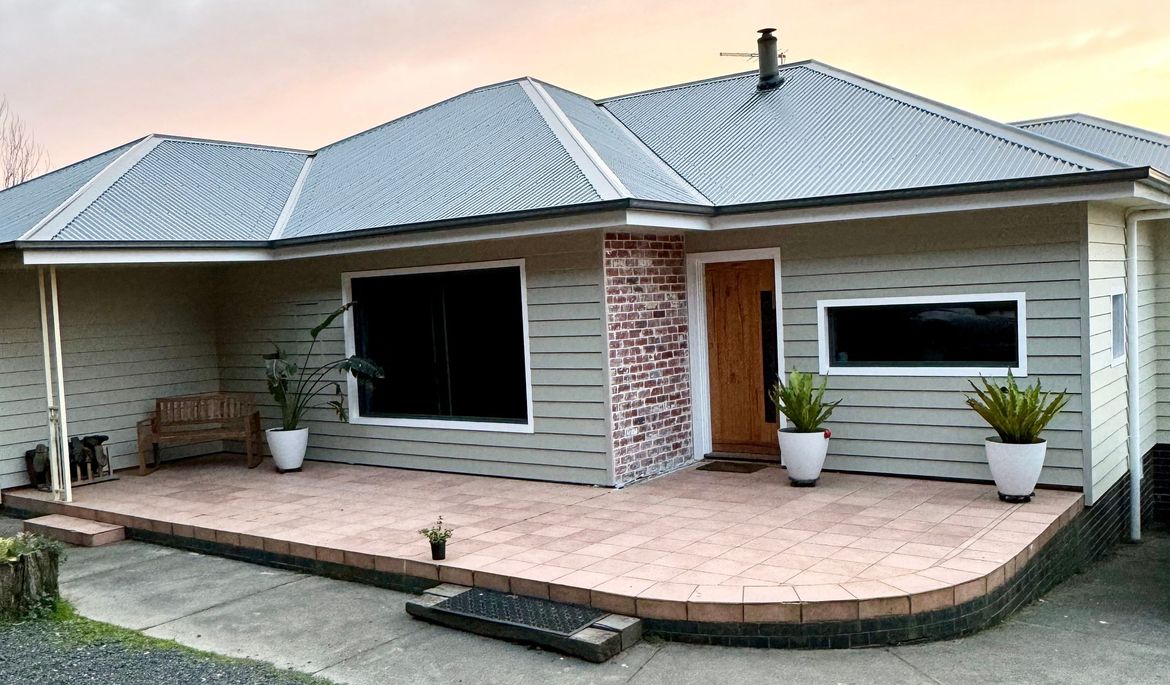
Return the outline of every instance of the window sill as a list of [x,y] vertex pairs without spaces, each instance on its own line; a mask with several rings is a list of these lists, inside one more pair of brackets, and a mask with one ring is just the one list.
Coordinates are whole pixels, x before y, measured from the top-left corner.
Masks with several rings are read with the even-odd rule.
[[456,430],[490,432],[523,433],[530,434],[534,433],[534,426],[532,421],[525,423],[510,423],[500,422],[427,419],[389,418],[352,416],[348,419],[350,424],[372,426]]
[[820,374],[828,376],[892,376],[915,377],[1005,377],[1010,373],[1017,378],[1027,377],[1026,367],[862,367],[835,367],[820,368]]

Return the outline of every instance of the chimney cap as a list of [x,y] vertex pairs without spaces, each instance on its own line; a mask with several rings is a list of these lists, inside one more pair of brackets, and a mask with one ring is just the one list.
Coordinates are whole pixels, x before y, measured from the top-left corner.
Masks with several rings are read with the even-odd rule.
[[776,31],[778,29],[774,28],[762,28],[757,31],[758,33],[765,34],[771,33]]

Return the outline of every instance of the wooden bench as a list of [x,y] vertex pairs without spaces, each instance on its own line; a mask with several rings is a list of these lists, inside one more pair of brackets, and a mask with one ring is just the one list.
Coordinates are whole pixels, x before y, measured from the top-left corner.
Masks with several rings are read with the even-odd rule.
[[262,460],[260,449],[260,416],[250,395],[227,393],[209,393],[203,394],[157,399],[155,410],[149,418],[139,422],[137,427],[138,437],[139,476],[148,474],[147,451],[153,451],[153,463],[149,471],[156,470],[161,464],[159,449],[160,445],[189,444],[219,440],[242,440],[245,445],[248,468],[255,468]]

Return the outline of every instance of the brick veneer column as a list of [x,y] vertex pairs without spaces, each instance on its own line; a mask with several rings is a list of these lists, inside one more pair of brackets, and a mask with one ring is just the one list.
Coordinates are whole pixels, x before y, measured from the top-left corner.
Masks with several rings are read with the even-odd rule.
[[603,247],[614,459],[616,483],[623,484],[680,467],[692,459],[691,393],[689,376],[685,249],[682,236],[621,233],[606,233]]

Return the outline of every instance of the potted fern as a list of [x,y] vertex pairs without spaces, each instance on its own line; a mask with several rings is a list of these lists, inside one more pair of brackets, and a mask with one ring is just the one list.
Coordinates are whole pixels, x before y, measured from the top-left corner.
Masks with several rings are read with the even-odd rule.
[[1021,389],[1010,372],[1003,386],[983,377],[981,387],[970,381],[976,395],[966,395],[966,404],[974,409],[998,434],[985,440],[986,455],[1001,501],[1016,503],[1031,501],[1045,458],[1047,442],[1038,436],[1068,401],[1067,392],[1052,393],[1042,391],[1039,380],[1033,385]]
[[[311,408],[331,407],[343,423],[347,421],[341,383],[330,378],[330,374],[352,374],[359,379],[383,378],[383,371],[377,364],[363,357],[353,356],[334,360],[318,365],[311,365],[313,352],[321,333],[354,304],[351,302],[330,313],[322,322],[309,331],[310,341],[299,364],[290,359],[285,350],[274,343],[275,351],[264,356],[268,389],[281,411],[281,423],[279,427],[266,430],[266,437],[277,470],[282,473],[301,470],[307,447],[309,429],[301,425],[305,414]],[[315,404],[323,394],[334,398],[322,404]]]
[[772,389],[771,398],[778,413],[782,413],[790,421],[790,426],[777,431],[782,463],[787,469],[791,485],[795,487],[808,487],[815,486],[824,464],[831,432],[823,427],[841,401],[827,402],[823,401],[828,379],[823,379],[819,387],[814,386],[812,374],[802,373],[794,369],[788,375],[787,384],[780,378]]

